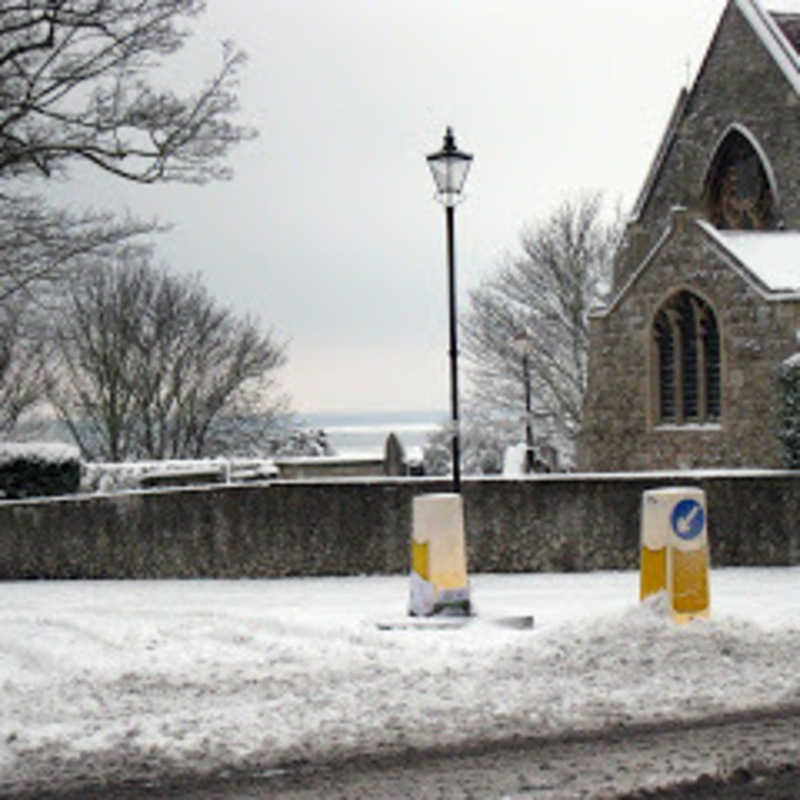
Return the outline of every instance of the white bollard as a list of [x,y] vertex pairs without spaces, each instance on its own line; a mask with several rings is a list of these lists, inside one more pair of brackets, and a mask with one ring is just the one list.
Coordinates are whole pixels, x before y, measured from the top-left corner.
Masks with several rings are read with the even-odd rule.
[[467,573],[462,498],[458,493],[421,495],[413,499],[409,615],[414,616],[428,616],[444,612],[453,612],[468,615],[470,611],[470,594]]

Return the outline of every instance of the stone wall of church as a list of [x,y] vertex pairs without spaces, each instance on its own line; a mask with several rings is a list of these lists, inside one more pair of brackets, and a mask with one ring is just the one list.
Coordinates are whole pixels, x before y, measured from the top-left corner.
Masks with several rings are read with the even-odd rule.
[[703,213],[702,198],[706,173],[719,143],[732,124],[744,126],[758,141],[775,175],[779,215],[787,229],[800,229],[800,137],[796,136],[800,115],[800,100],[768,52],[734,4],[730,4],[725,12],[701,70],[690,94],[676,132],[656,179],[656,183],[639,217],[629,227],[626,247],[620,253],[615,271],[615,290],[621,288],[667,228],[671,209],[678,205]]
[[[689,214],[679,215],[669,239],[609,313],[591,319],[588,388],[578,452],[578,469],[590,471],[605,471],[716,467],[780,467],[778,365],[798,348],[794,332],[800,327],[800,301],[767,301],[730,266],[722,262],[706,235],[693,223]],[[694,292],[710,304],[716,316],[721,342],[721,417],[719,425],[687,426],[660,425],[653,417],[650,383],[650,340],[653,315],[669,294],[679,288]]]

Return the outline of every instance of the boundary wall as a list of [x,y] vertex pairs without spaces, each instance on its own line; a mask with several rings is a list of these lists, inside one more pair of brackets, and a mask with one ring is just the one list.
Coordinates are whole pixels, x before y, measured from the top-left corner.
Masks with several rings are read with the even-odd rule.
[[[409,571],[412,500],[418,494],[447,491],[450,484],[437,479],[381,478],[270,482],[0,502],[0,579],[61,578],[126,578],[261,577],[401,573]],[[644,490],[673,485],[699,486],[707,495],[712,565],[800,565],[800,472],[780,471],[540,475],[515,479],[468,479],[463,482],[469,572],[582,571],[638,567],[641,501]]]

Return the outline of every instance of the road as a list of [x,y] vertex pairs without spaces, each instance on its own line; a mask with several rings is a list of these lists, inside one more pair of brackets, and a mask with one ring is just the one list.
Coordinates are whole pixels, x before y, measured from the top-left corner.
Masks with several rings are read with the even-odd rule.
[[[773,711],[722,717],[693,724],[668,723],[610,730],[598,735],[577,735],[554,740],[531,740],[466,747],[458,751],[415,753],[387,756],[364,756],[341,763],[326,765],[305,765],[253,774],[230,775],[198,783],[178,780],[157,787],[127,786],[36,795],[38,800],[204,800],[308,800],[342,798],[349,800],[387,800],[397,798],[457,800],[491,798],[513,800],[571,800],[579,798],[679,798],[787,798],[800,797],[800,705]],[[663,789],[671,784],[699,780],[695,786]],[[714,782],[720,775],[729,780],[723,785]]]

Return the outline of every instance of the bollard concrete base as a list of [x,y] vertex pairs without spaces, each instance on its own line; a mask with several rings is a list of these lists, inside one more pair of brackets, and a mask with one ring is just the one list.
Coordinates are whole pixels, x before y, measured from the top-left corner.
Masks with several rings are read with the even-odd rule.
[[467,616],[471,613],[469,584],[467,575],[462,495],[452,493],[420,495],[413,500],[409,616],[452,615]]

